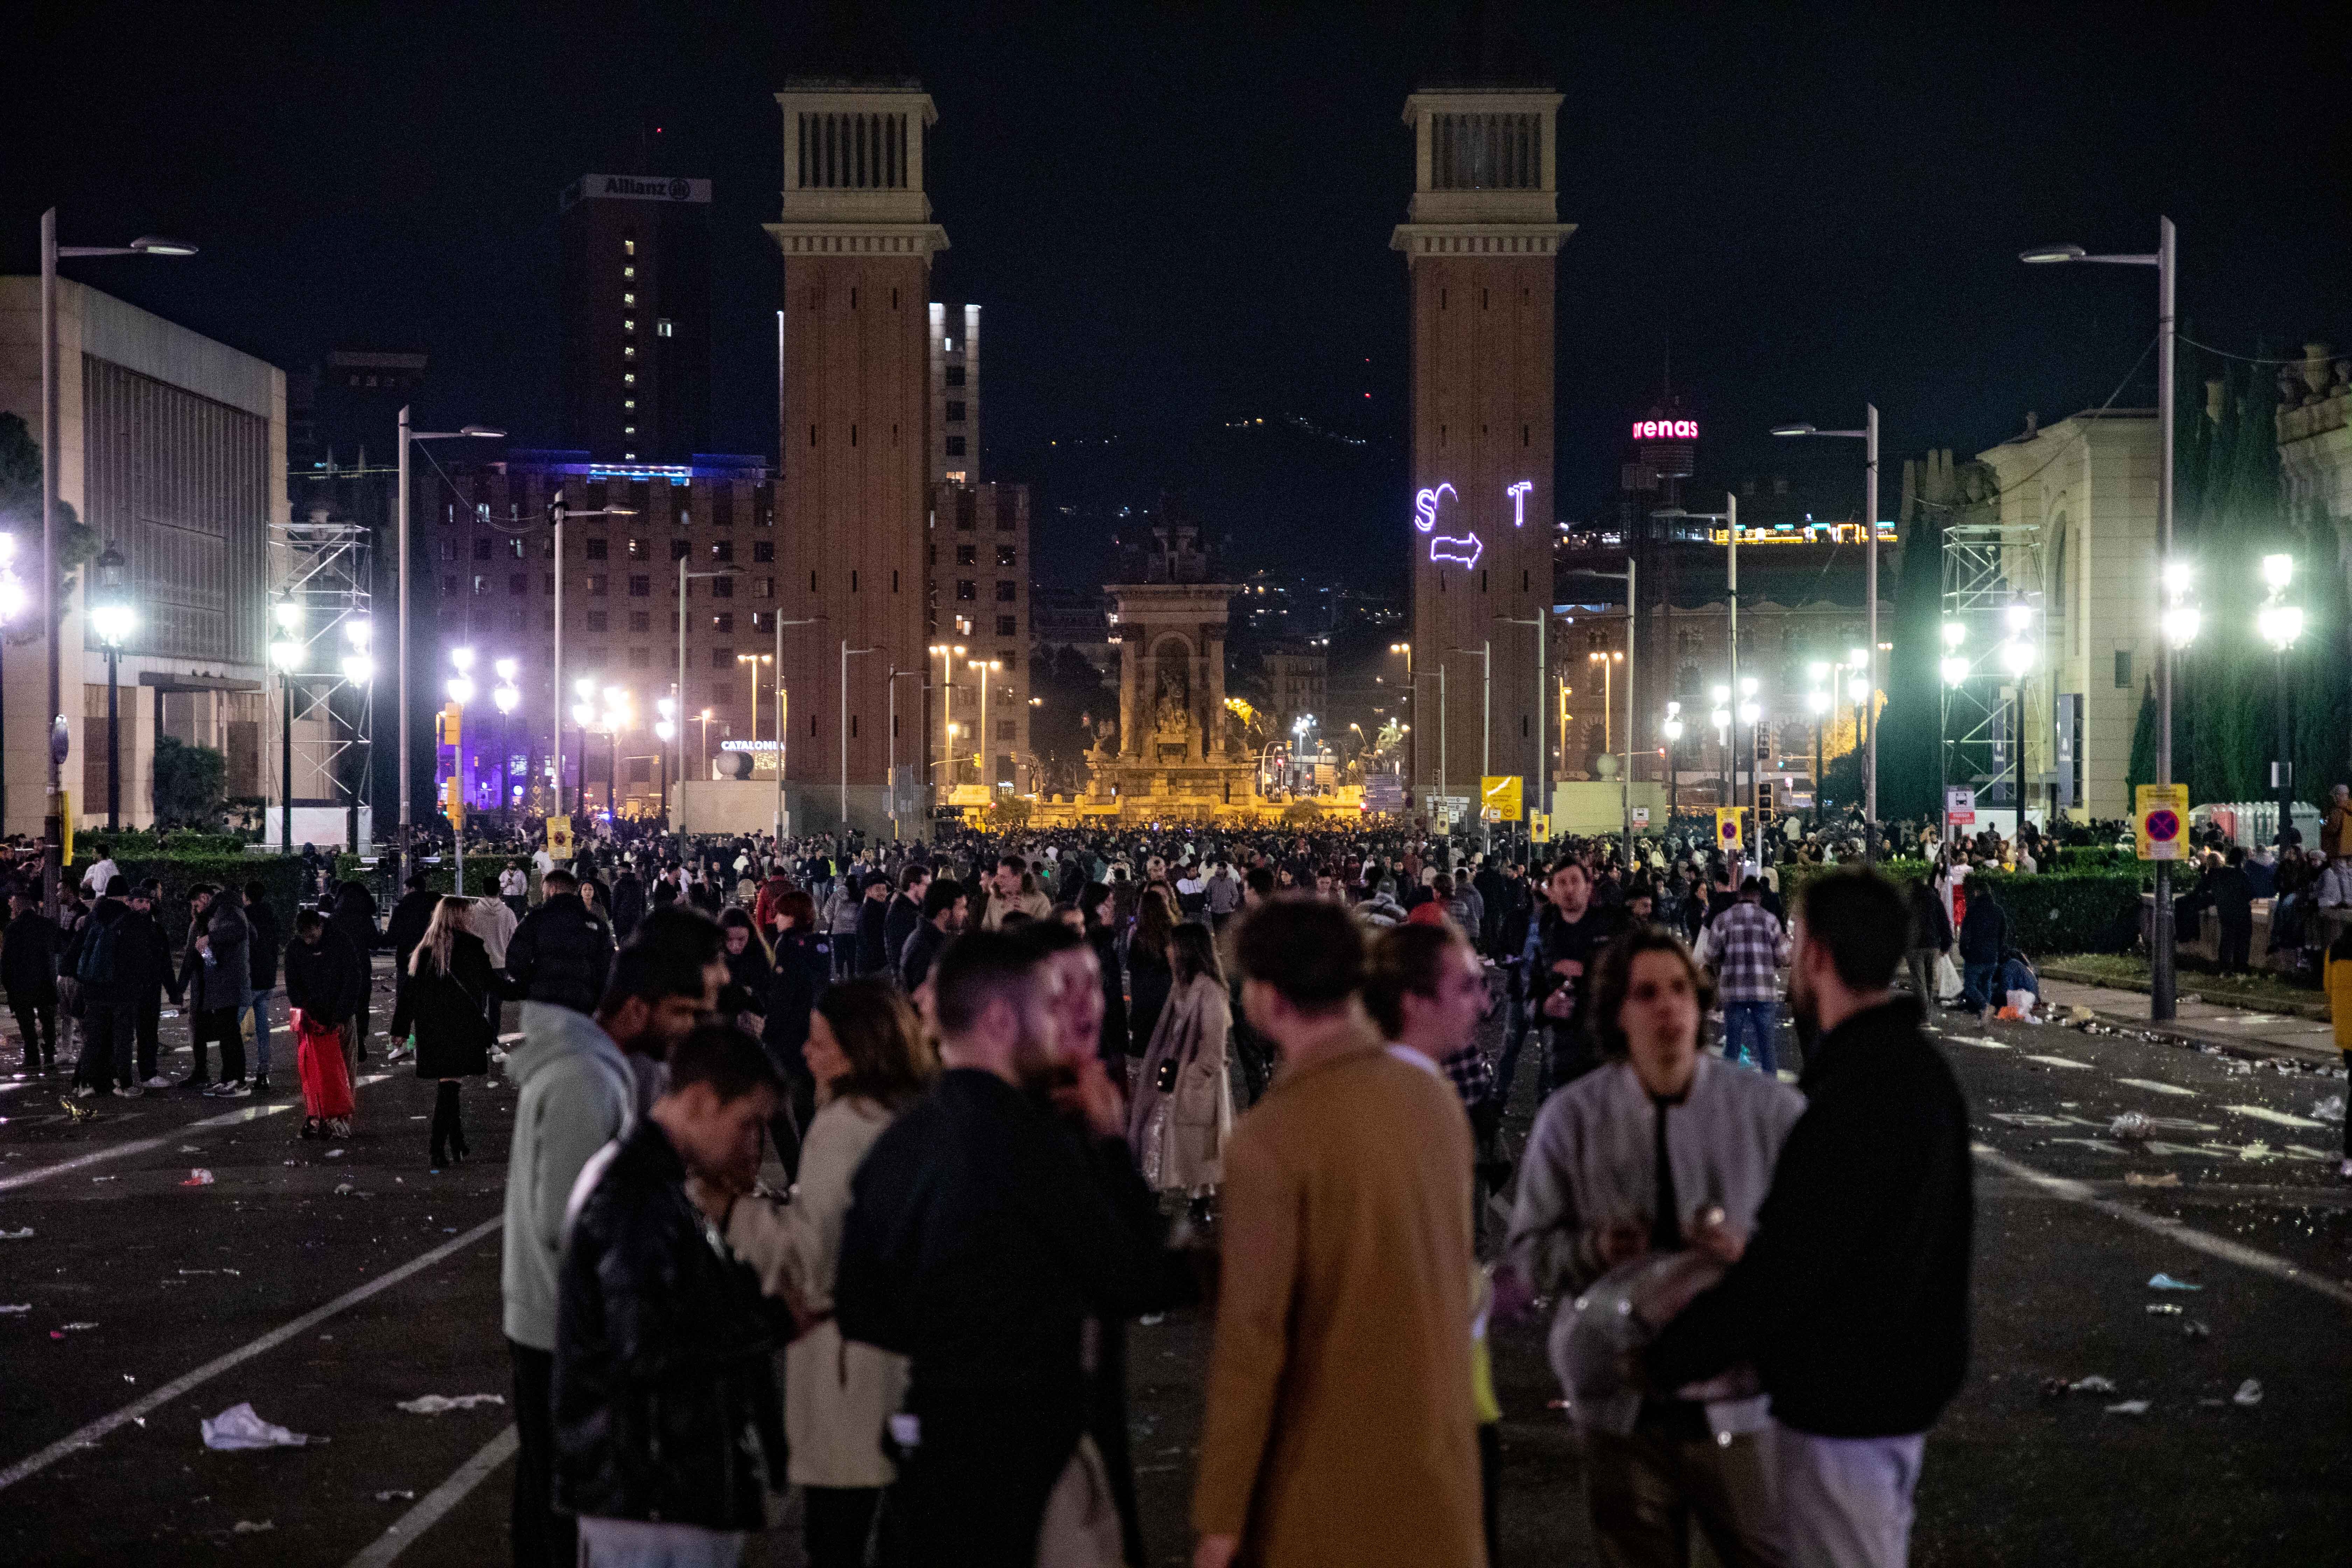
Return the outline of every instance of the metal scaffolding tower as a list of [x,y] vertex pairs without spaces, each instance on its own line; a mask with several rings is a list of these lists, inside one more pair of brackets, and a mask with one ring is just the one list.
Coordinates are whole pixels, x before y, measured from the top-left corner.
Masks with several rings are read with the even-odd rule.
[[[290,696],[294,729],[292,796],[298,802],[336,802],[346,808],[346,847],[359,853],[360,811],[372,807],[373,676],[372,592],[374,547],[373,530],[366,523],[318,519],[290,522],[282,530],[287,574],[272,593],[273,640],[299,642],[303,649],[288,679],[280,678],[280,701]],[[289,604],[301,611],[292,632],[278,619],[277,605]],[[278,756],[278,737],[271,736],[268,754]]]
[[[1943,776],[1948,784],[1978,785],[1979,804],[1990,804],[1989,795],[2010,789],[2017,760],[2011,748],[2020,742],[2014,701],[2017,682],[2000,664],[1998,648],[2009,636],[2008,611],[2021,603],[2033,610],[2032,639],[2038,649],[2044,647],[2044,534],[2040,523],[1956,522],[1944,529],[1940,574],[1942,626],[1963,627],[1965,636],[1956,647],[1947,639],[1943,654],[1968,661],[1968,677],[1958,684],[1943,681]],[[2034,671],[2047,676],[2047,659],[2041,659]]]

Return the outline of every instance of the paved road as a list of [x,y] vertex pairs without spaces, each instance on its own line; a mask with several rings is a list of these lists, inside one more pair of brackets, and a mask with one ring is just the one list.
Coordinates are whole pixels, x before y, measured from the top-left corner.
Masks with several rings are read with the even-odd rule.
[[[50,1085],[0,1078],[0,1232],[34,1231],[0,1243],[0,1304],[29,1309],[0,1317],[0,1562],[490,1564],[506,1561],[502,1405],[423,1417],[395,1408],[415,1395],[509,1392],[498,1318],[496,1219],[513,1093],[497,1082],[466,1090],[477,1160],[436,1174],[424,1163],[430,1089],[398,1069],[360,1089],[360,1131],[341,1158],[295,1138],[299,1111],[167,1095],[110,1104],[100,1121],[69,1124]],[[2014,1561],[2204,1563],[2281,1552],[2284,1561],[2336,1561],[2352,1521],[2352,1192],[2334,1177],[2341,1131],[2310,1113],[2344,1081],[2113,1035],[1971,1022],[1944,1037],[1978,1117],[1980,1140],[1977,1353],[1969,1386],[1929,1445],[1916,1559],[1930,1565]],[[1557,1411],[1538,1325],[1498,1336],[1496,1378],[1507,1412],[1504,1516],[1508,1563],[1588,1561],[1576,1442]],[[1206,1332],[1197,1314],[1181,1313],[1132,1337],[1135,1447],[1155,1563],[1181,1563]],[[205,1451],[197,1423],[240,1401],[325,1446],[238,1454]],[[2096,1373],[2117,1392],[2044,1399],[2043,1381]],[[2134,1110],[2162,1120],[2147,1141],[2114,1138],[2112,1118]],[[758,1545],[756,1562],[797,1563],[782,1534]],[[1522,1133],[1534,1106],[1524,1072],[1513,1124]],[[2152,1292],[2158,1270],[2204,1289]],[[2230,1400],[2246,1378],[2263,1385],[2258,1405]],[[2123,1399],[2148,1400],[2144,1416],[2107,1413]],[[212,1185],[182,1186],[196,1166],[215,1173]]]

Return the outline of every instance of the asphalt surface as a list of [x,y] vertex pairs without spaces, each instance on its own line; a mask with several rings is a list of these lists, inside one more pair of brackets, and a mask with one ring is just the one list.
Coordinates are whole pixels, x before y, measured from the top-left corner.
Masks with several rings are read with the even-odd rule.
[[[432,1091],[372,1041],[355,1137],[340,1147],[302,1142],[286,1037],[279,1032],[273,1099],[222,1102],[175,1092],[97,1104],[98,1119],[75,1123],[58,1105],[63,1081],[0,1077],[0,1563],[494,1563],[508,1562],[503,1404],[424,1416],[397,1407],[423,1394],[511,1394],[499,1318],[497,1226],[513,1094],[497,1077],[464,1090],[474,1159],[436,1174],[425,1163]],[[1975,1352],[1969,1384],[1929,1441],[1913,1556],[1921,1564],[2342,1560],[2352,1512],[2352,1191],[2335,1173],[2343,1129],[2312,1115],[2316,1101],[2346,1091],[2341,1075],[2272,1067],[2137,1037],[1942,1016],[1945,1047],[1974,1108],[1979,1141]],[[1497,1331],[1495,1368],[1505,1419],[1504,1562],[1589,1562],[1579,1446],[1560,1413],[1538,1322]],[[1208,1334],[1199,1313],[1180,1312],[1130,1334],[1133,1445],[1154,1563],[1189,1561],[1185,1518]],[[198,1424],[236,1404],[324,1444],[241,1452],[207,1451]],[[754,1563],[797,1564],[789,1526],[754,1542]],[[1534,1110],[1532,1062],[1523,1062],[1509,1128],[1521,1137]],[[2096,1374],[2116,1390],[2047,1396],[2044,1383]],[[2127,1110],[2163,1120],[2140,1140],[2109,1131]],[[2158,1271],[2202,1289],[2151,1290]],[[166,1049],[184,1042],[184,1018],[166,1022]],[[2259,1404],[2232,1400],[2248,1378],[2262,1385]],[[2137,1416],[2106,1406],[2146,1399]]]

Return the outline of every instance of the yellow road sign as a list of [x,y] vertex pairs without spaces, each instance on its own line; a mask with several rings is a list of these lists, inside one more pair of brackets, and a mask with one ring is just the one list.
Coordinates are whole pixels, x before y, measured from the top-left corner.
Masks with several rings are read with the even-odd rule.
[[2189,792],[2186,784],[2176,784],[2168,785],[2144,784],[2136,786],[2136,846],[2137,858],[2147,860],[2176,860],[2183,858],[2189,816]]
[[1523,780],[1519,775],[1481,776],[1481,805],[1484,811],[1491,814],[1489,820],[1516,822],[1521,820],[1524,814],[1522,795]]
[[572,818],[568,815],[550,816],[547,820],[547,838],[549,852],[557,859],[571,858],[574,853]]
[[1716,841],[1718,848],[1727,852],[1738,851],[1742,846],[1742,811],[1736,807],[1716,809]]
[[1529,833],[1531,841],[1535,843],[1549,843],[1552,837],[1550,814],[1542,812],[1528,813]]

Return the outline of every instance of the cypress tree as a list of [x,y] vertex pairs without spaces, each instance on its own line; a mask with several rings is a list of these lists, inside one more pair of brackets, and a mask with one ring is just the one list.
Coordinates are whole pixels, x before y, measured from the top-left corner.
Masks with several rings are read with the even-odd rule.
[[2137,785],[2156,783],[2158,714],[2153,690],[2152,677],[2144,679],[2143,698],[2134,728],[2127,767],[2126,795],[2136,803]]

